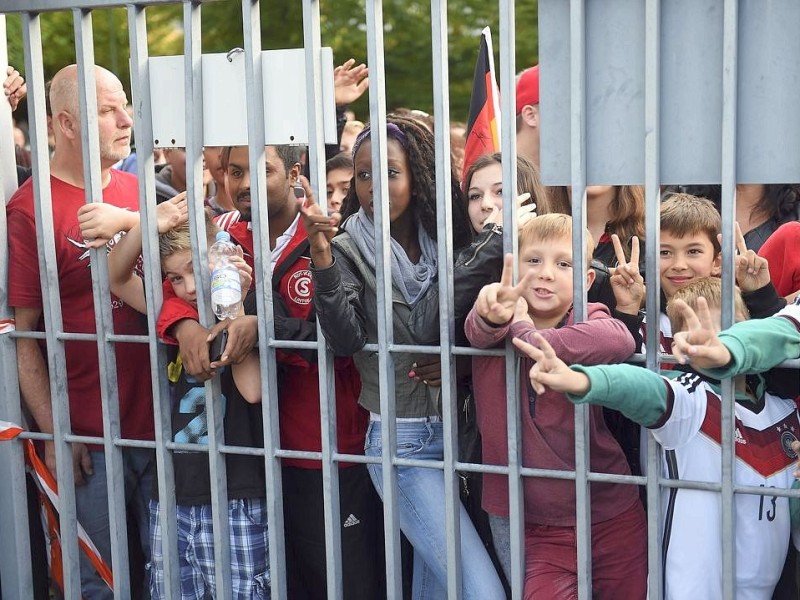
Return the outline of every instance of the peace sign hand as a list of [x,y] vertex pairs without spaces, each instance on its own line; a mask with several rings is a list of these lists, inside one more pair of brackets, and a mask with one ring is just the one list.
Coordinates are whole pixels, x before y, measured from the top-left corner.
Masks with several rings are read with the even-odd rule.
[[554,391],[576,395],[585,395],[589,390],[589,380],[586,375],[572,370],[556,355],[554,350],[541,334],[537,332],[533,338],[540,344],[538,348],[518,338],[513,338],[513,343],[520,352],[535,361],[529,372],[529,377],[534,391],[538,394],[542,394],[549,388]]
[[504,325],[509,323],[514,316],[518,300],[522,297],[522,293],[527,284],[528,276],[522,279],[515,287],[512,283],[513,279],[513,254],[506,254],[500,282],[487,285],[482,288],[476,301],[475,308],[479,315],[486,321],[495,325]]
[[673,339],[672,351],[677,361],[681,364],[687,364],[691,362],[694,367],[707,370],[726,366],[731,360],[730,352],[718,338],[718,326],[713,322],[706,298],[700,297],[697,301],[697,313],[682,299],[674,299],[674,305],[683,316],[685,325],[685,329],[674,334]]
[[639,269],[640,247],[638,236],[631,237],[632,248],[630,262],[626,259],[620,238],[614,233],[611,237],[618,263],[617,267],[608,269],[611,275],[610,281],[617,304],[616,308],[619,312],[634,315],[638,313],[645,295],[645,289],[644,280]]
[[[735,270],[736,281],[742,293],[752,292],[761,288],[770,283],[770,275],[768,267],[768,261],[764,258],[760,256],[752,249],[748,250],[740,227],[737,221],[735,228],[736,238],[736,247],[738,254],[735,258]],[[717,238],[721,241],[721,234]]]

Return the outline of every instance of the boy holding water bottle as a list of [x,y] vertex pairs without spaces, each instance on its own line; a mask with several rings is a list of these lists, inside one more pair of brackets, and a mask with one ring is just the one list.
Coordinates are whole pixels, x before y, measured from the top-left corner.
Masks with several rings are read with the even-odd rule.
[[[227,479],[231,577],[234,597],[269,598],[268,542],[263,462],[260,457],[229,454],[225,456]],[[177,537],[182,597],[216,597],[216,589],[210,477],[208,456],[203,450],[173,452],[177,514]],[[218,369],[224,418],[225,444],[232,446],[263,447],[260,367],[255,349],[241,363]],[[185,193],[159,206],[159,250],[165,282],[187,311],[198,317],[189,225],[186,221]],[[173,441],[177,443],[208,445],[208,425],[204,384],[185,372],[177,346],[168,346],[169,361],[167,374],[170,382]],[[112,292],[141,313],[146,311],[143,281],[134,271],[141,252],[141,228],[136,224],[115,246],[108,259],[109,277]],[[151,549],[150,590],[152,598],[165,598],[164,565],[159,503],[156,490],[150,504],[150,537]],[[243,259],[241,249],[237,247],[237,253],[226,258],[238,272],[242,291],[250,288],[252,270]],[[251,293],[240,307],[238,317],[255,314],[255,297]],[[207,217],[205,226],[209,247],[214,243],[217,227]]]

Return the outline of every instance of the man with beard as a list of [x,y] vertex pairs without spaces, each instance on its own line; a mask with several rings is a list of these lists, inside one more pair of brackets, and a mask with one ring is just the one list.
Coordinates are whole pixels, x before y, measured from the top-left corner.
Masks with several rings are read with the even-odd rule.
[[[95,334],[95,317],[88,247],[114,243],[103,236],[89,243],[81,233],[78,210],[85,206],[85,191],[77,65],[66,66],[55,75],[50,90],[55,147],[50,166],[54,236],[64,332]],[[17,339],[20,394],[41,432],[53,433],[53,402],[69,402],[72,434],[103,437],[100,374],[96,341],[64,341],[66,361],[66,390],[52,390],[43,348],[36,339]],[[101,67],[95,67],[101,176],[103,203],[93,204],[87,218],[100,227],[109,204],[130,210],[131,219],[138,219],[138,188],[135,176],[110,168],[130,153],[131,119],[126,111],[127,97],[117,76]],[[16,328],[21,331],[44,330],[44,326],[32,179],[25,182],[7,204],[9,251],[9,303],[15,310]],[[78,519],[108,564],[111,558],[105,454],[102,447],[73,442],[71,448],[76,489],[75,494]],[[127,439],[152,440],[154,435],[148,347],[143,344],[115,343],[121,434]],[[139,448],[122,448],[127,501],[139,526],[144,553],[149,559],[147,515],[154,465],[153,451]],[[117,299],[111,297],[114,334],[147,334],[138,313]],[[112,593],[83,554],[80,561],[82,595],[86,598],[113,598]],[[44,441],[44,459],[51,472],[56,475],[54,441]]]
[[[268,146],[266,150],[267,206],[271,260],[275,335],[278,340],[316,341],[316,321],[311,300],[313,296],[308,245],[294,191],[300,173],[302,148],[289,146]],[[282,470],[288,593],[290,598],[327,598],[325,536],[322,494],[322,469],[320,461],[283,459]],[[382,509],[364,464],[339,463],[341,540],[342,544],[344,597],[359,599],[380,598],[382,591],[381,578],[383,570],[377,549],[381,548]],[[316,350],[278,350],[279,374],[279,410],[281,447],[289,450],[322,451]],[[186,369],[197,377],[207,378],[214,373],[214,368],[239,360],[257,341],[257,317],[241,317],[219,325],[229,330],[229,340],[220,363],[209,363],[207,338],[209,333],[166,296],[157,327],[159,335],[170,341],[169,330],[174,331]],[[357,403],[360,387],[360,379],[351,358],[335,358],[335,369],[338,452],[362,455],[368,415]],[[243,248],[245,260],[252,266],[254,254],[260,249],[254,248],[248,147],[225,147],[222,158],[228,166],[226,177],[227,190],[239,213],[239,221],[225,224],[224,216],[217,220]]]

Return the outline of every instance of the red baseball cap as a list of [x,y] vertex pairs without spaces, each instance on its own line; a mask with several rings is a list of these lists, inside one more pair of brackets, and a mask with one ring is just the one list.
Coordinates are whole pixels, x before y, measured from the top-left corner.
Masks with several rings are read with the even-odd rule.
[[516,114],[520,114],[524,106],[529,105],[539,105],[539,65],[536,65],[522,72],[518,80],[516,86]]

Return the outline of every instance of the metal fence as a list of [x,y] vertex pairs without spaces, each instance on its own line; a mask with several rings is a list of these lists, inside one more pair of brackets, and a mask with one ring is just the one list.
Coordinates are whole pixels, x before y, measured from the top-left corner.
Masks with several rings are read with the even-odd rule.
[[[572,185],[575,222],[584,223],[587,184],[645,184],[647,200],[646,237],[658,239],[661,184],[722,183],[724,326],[732,323],[735,183],[800,181],[799,118],[792,99],[800,97],[796,41],[800,9],[793,1],[717,0],[618,0],[610,2],[539,0],[540,57],[542,65],[542,170],[545,183]],[[130,597],[121,448],[155,448],[169,597],[179,597],[174,499],[169,394],[162,372],[167,358],[153,327],[161,305],[160,266],[156,241],[152,117],[149,84],[146,7],[173,0],[151,0],[127,4],[140,196],[150,335],[134,338],[112,334],[105,252],[91,251],[98,337],[63,332],[52,226],[40,11],[72,9],[74,16],[87,202],[101,196],[94,73],[92,10],[125,4],[105,0],[0,0],[0,42],[6,37],[3,13],[22,13],[40,263],[47,334],[0,334],[0,371],[4,384],[0,419],[22,423],[14,339],[22,336],[46,339],[51,389],[64,391],[53,406],[66,598],[80,597],[71,443],[99,443],[105,449],[116,599]],[[264,450],[230,447],[223,442],[221,408],[211,400],[219,391],[219,383],[206,385],[210,444],[193,448],[210,454],[216,569],[220,598],[231,598],[224,455],[243,453],[263,455],[267,486],[272,597],[284,598],[286,587],[280,466],[283,457],[322,459],[329,597],[342,598],[339,520],[338,463],[374,460],[337,453],[332,358],[324,344],[276,341],[270,287],[258,285],[257,292],[265,438]],[[460,598],[458,471],[500,472],[509,476],[513,598],[521,598],[524,575],[522,477],[554,476],[551,472],[522,467],[518,393],[508,395],[509,459],[508,468],[459,463],[457,456],[454,356],[478,354],[475,350],[455,347],[452,311],[452,241],[439,244],[441,340],[439,347],[403,347],[393,341],[388,253],[378,274],[380,322],[379,343],[371,349],[380,355],[381,413],[385,422],[393,423],[393,352],[410,351],[440,355],[442,370],[445,451],[443,464],[401,463],[444,469],[449,597]],[[721,492],[723,513],[723,597],[735,596],[734,493],[760,493],[734,483],[733,394],[730,382],[724,386],[722,485],[661,480],[659,448],[650,443],[647,479],[589,472],[587,408],[576,408],[576,470],[557,476],[574,479],[577,496],[579,598],[591,598],[590,482],[610,481],[647,486],[650,598],[663,597],[659,523],[660,490],[667,485]],[[319,355],[323,452],[296,452],[279,448],[278,413],[276,348],[316,348]],[[242,0],[249,137],[257,279],[271,279],[266,195],[259,1]],[[5,598],[32,597],[23,452],[20,440],[0,444],[0,504],[2,592]],[[154,443],[120,438],[114,343],[121,341],[147,343],[150,351],[156,431]],[[105,436],[97,440],[71,434],[66,388],[64,340],[96,339],[101,368]],[[451,222],[449,199],[450,140],[445,125],[449,120],[447,2],[431,1],[437,192],[438,240],[448,240]],[[187,180],[189,198],[201,189],[203,129],[195,115],[201,113],[200,2],[184,2]],[[310,161],[317,198],[325,188],[320,64],[320,5],[316,0],[303,0]],[[383,455],[386,574],[388,597],[402,598],[396,477],[397,457]],[[516,66],[514,1],[499,1],[501,113],[515,115],[514,86]],[[384,28],[381,2],[366,1],[368,63],[372,74],[384,73]],[[2,183],[6,202],[16,187],[10,148],[10,117],[6,108],[0,109]],[[374,193],[381,198],[386,190],[386,128],[373,128],[373,161],[380,166]],[[514,120],[503,120],[503,181],[516,181]],[[651,251],[646,258],[647,313],[659,313],[658,255]],[[387,105],[382,76],[369,79],[370,122],[385,123]],[[575,252],[576,316],[586,318],[585,261],[583,252]],[[648,321],[647,369],[659,369],[657,319]],[[14,316],[7,302],[7,252],[0,261],[0,319]],[[379,248],[388,247],[389,218],[378,208],[375,221],[381,233]],[[194,265],[206,264],[206,241],[195,235]],[[206,294],[197,295],[202,324],[213,322]],[[514,360],[507,360],[507,389],[519,390]],[[202,205],[189,215],[195,233],[203,224]],[[383,447],[394,447],[394,427],[383,428]],[[0,247],[7,244],[5,213],[0,210]],[[514,232],[515,209],[505,212],[505,231]],[[574,248],[583,248],[583,227],[574,228]],[[504,187],[504,206],[513,206],[512,184]],[[505,251],[515,250],[516,235],[504,237]],[[209,289],[208,272],[198,269],[204,291]],[[6,64],[5,43],[0,43],[0,65]],[[28,433],[21,438],[46,439],[49,435]],[[791,494],[770,489],[770,496]],[[760,44],[768,35],[772,47]]]

